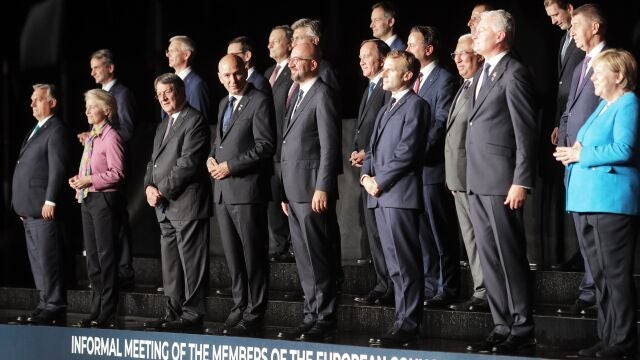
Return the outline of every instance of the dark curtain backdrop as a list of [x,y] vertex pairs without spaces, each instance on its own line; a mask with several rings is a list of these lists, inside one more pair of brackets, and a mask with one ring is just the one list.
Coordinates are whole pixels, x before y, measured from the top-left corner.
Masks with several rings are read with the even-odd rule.
[[[145,207],[141,187],[141,167],[147,161],[151,148],[151,137],[157,122],[159,109],[152,95],[154,77],[169,70],[164,52],[172,35],[188,35],[196,41],[197,51],[194,67],[209,84],[214,105],[224,92],[216,77],[217,61],[225,53],[228,40],[239,35],[249,36],[257,44],[254,53],[258,70],[263,72],[271,63],[266,46],[270,30],[274,25],[289,24],[302,17],[318,18],[324,23],[323,53],[336,69],[343,89],[344,119],[355,117],[363,83],[358,63],[359,43],[371,37],[369,25],[371,1],[324,0],[320,2],[266,1],[241,3],[203,0],[159,1],[148,0],[132,1],[119,0],[87,1],[44,0],[12,3],[13,10],[3,10],[4,17],[0,27],[4,42],[0,50],[0,178],[2,182],[0,193],[0,284],[29,285],[31,280],[21,223],[10,210],[11,178],[15,161],[22,139],[34,123],[29,106],[32,84],[39,82],[54,82],[60,89],[59,112],[74,133],[87,129],[82,93],[95,86],[89,70],[89,55],[99,48],[111,48],[116,55],[116,69],[119,80],[131,88],[137,99],[139,129],[131,156],[138,171],[130,175],[132,185],[129,190],[131,218],[134,229],[134,253],[139,256],[158,256],[158,230],[151,210]],[[498,8],[508,9],[515,17],[517,24],[516,51],[535,75],[541,122],[540,137],[546,143],[553,114],[556,54],[561,31],[549,22],[541,0],[530,1],[493,1]],[[442,42],[439,51],[440,62],[455,72],[455,68],[448,54],[453,51],[458,37],[468,31],[466,24],[474,1],[395,1],[399,11],[397,26],[399,34],[404,40],[413,25],[432,25],[440,29]],[[603,0],[598,1],[608,13],[610,21],[610,43],[640,53],[640,1]],[[535,199],[529,203],[528,226],[530,261],[543,263],[541,219],[546,216]],[[66,243],[69,255],[81,252],[81,231],[77,206],[72,206],[67,214]],[[540,175],[542,179],[553,173],[549,160],[551,150],[548,146],[541,149]],[[76,166],[82,149],[79,145],[69,162]],[[346,247],[357,241],[358,235],[342,240]],[[69,256],[68,267],[73,267],[73,256]]]

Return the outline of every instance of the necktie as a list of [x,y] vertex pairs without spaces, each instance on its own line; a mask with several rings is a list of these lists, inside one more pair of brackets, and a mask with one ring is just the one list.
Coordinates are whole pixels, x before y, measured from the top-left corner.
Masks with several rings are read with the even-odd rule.
[[392,97],[391,98],[391,99],[389,103],[389,105],[386,111],[387,114],[391,109],[392,109],[395,104],[396,100],[396,98]]
[[288,109],[291,103],[291,101],[293,97],[297,92],[299,88],[299,84],[296,82],[294,82],[290,88],[286,102],[286,108]]
[[564,63],[566,52],[567,49],[569,44],[570,44],[571,38],[568,31],[565,34],[565,36],[563,44],[561,51],[561,61]]
[[376,83],[372,81],[373,82],[370,82],[368,89],[367,102],[367,104],[370,99],[376,86]]
[[223,125],[222,132],[223,134],[227,131],[233,111],[234,105],[236,98],[232,96],[231,96],[228,101],[228,102],[227,106],[223,115]]
[[174,122],[174,120],[173,116],[168,116],[167,120],[168,122],[166,131],[163,138],[163,142],[167,137]]
[[280,65],[278,64],[273,71],[269,79],[269,82],[272,88],[276,80],[278,73],[280,70]]
[[[391,97],[390,101],[383,115],[383,119],[386,119],[389,115],[390,110],[391,110],[394,105],[396,101],[396,98],[392,97]],[[380,133],[382,129],[382,125],[383,121],[380,121],[378,124],[377,132]]]
[[293,115],[297,109],[303,97],[304,93],[304,91],[300,89],[298,93],[298,94],[292,113],[292,117]]
[[27,141],[29,140],[38,132],[40,128],[40,125],[41,124],[37,123],[30,135]]
[[418,94],[421,86],[421,82],[423,77],[423,73],[421,71],[415,81],[413,89],[416,94]]
[[471,82],[470,80],[465,80],[462,86],[462,88],[456,100],[456,104],[458,103],[461,98],[463,98],[463,97],[470,86]]
[[584,60],[583,63],[582,67],[578,84],[578,89],[579,89],[584,78],[587,72],[587,69],[591,58],[587,55]]
[[485,63],[483,67],[483,74],[481,77],[480,82],[478,88],[478,90],[475,95],[477,99],[478,94],[484,89],[489,82],[489,74],[491,65],[489,63]]

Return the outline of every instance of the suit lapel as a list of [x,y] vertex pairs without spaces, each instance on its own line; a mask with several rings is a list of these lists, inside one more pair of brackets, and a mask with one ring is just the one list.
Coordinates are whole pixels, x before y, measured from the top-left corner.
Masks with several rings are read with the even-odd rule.
[[29,145],[33,144],[35,140],[39,137],[45,132],[46,132],[51,123],[57,117],[53,116],[45,122],[45,123],[29,140],[29,137],[33,131],[33,129],[27,134],[23,142],[19,156],[21,156],[24,152],[29,146]]
[[431,72],[424,82],[419,91],[418,95],[422,97],[423,99],[425,98],[428,91],[432,85],[437,79],[439,75],[440,70],[439,66],[436,65]]
[[216,128],[218,138],[222,139],[222,132],[223,120],[224,112],[228,102],[229,97],[227,96],[221,100],[219,105],[218,116],[218,120]]
[[580,95],[583,90],[586,86],[589,81],[591,81],[590,79],[593,72],[593,68],[591,66],[589,69],[582,80],[579,87],[576,91],[575,97],[574,100],[579,98]]
[[287,65],[285,67],[278,76],[275,82],[274,81],[273,89],[275,89],[281,86],[286,83],[289,78],[289,81],[291,77],[290,70]]
[[[473,113],[475,113],[479,107],[484,101],[493,88],[500,80],[503,75],[508,63],[510,59],[510,54],[506,54],[500,61],[489,75],[488,81],[491,83],[487,84],[482,84],[483,88],[481,88],[475,101],[473,107]],[[474,78],[474,82],[478,85],[478,79]],[[478,78],[482,73],[482,68],[479,71]],[[475,86],[473,95],[475,95]]]
[[372,108],[371,104],[373,104],[379,97],[384,96],[384,91],[382,88],[382,79],[379,80],[374,89],[368,102],[367,101],[368,89],[364,92],[359,113],[360,115],[358,120],[357,129],[361,126],[363,121],[368,113]]
[[250,101],[251,97],[251,90],[247,88],[247,90],[240,101],[235,108],[236,109],[232,112],[231,119],[226,132],[222,134],[221,141],[222,143],[238,119],[242,114],[242,112]]
[[464,106],[466,106],[467,102],[470,100],[471,86],[468,87],[465,93],[461,95],[463,87],[461,85],[453,100],[452,105],[450,109],[449,116],[447,122],[447,129],[453,124],[453,120]]
[[160,135],[159,139],[160,143],[158,150],[154,157],[156,157],[160,154],[172,138],[184,124],[184,119],[188,114],[190,110],[186,105],[180,112],[178,116],[175,120],[172,127],[164,140],[163,141],[164,133],[166,130],[166,126],[168,126],[168,122],[172,118],[169,116],[165,127],[163,127],[164,131]]
[[[390,119],[399,108],[405,103],[407,98],[411,92],[411,91],[406,94],[400,99],[396,101],[396,102],[390,110],[384,112],[377,127],[375,131],[375,137],[376,141],[379,138]],[[386,104],[385,109],[390,105]]]
[[302,113],[303,113],[306,107],[313,97],[317,89],[317,81],[313,85],[308,91],[307,94],[303,94],[303,98],[293,114],[292,116],[291,113],[295,107],[295,99],[293,100],[289,110],[288,115],[289,121],[288,121],[286,130],[283,135],[283,138],[287,134],[293,125],[300,115]]

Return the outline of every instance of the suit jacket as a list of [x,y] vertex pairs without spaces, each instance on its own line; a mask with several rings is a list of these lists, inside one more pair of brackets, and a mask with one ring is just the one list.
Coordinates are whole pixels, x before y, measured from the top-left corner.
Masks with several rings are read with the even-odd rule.
[[[530,74],[526,68],[508,52],[494,67],[487,84],[480,91],[470,112],[466,143],[467,163],[467,192],[482,195],[506,195],[512,184],[532,188],[535,183],[535,177],[537,129],[534,101],[534,89]],[[474,84],[471,89],[473,95],[483,71],[478,71],[474,77]]]
[[392,42],[390,46],[391,50],[406,50],[406,45],[403,41],[398,35],[395,40]]
[[260,73],[256,70],[254,68],[254,70],[251,75],[251,76],[248,77],[247,82],[253,85],[253,87],[261,91],[271,94],[271,90],[272,90],[268,80]]
[[580,156],[580,161],[569,166],[567,184],[567,211],[580,212],[611,213],[633,215],[640,215],[640,159],[638,151],[639,139],[638,133],[639,105],[638,98],[631,92],[627,92],[600,114],[607,101],[602,101],[580,130],[577,136],[583,147]]
[[342,169],[341,152],[341,136],[340,119],[335,106],[333,92],[319,77],[302,99],[296,111],[292,116],[293,105],[288,109],[283,136],[281,159],[281,168],[283,187],[283,194],[288,201],[300,203],[311,202],[314,192],[318,190],[327,192],[330,198],[337,198],[337,176]]
[[116,82],[109,91],[115,97],[118,109],[117,116],[113,119],[111,124],[118,133],[123,142],[126,143],[132,138],[134,133],[136,124],[135,109],[136,106],[133,94],[127,87],[116,81]]
[[358,151],[363,150],[368,151],[371,137],[376,118],[380,109],[389,101],[390,96],[390,92],[386,91],[382,88],[382,78],[380,78],[374,89],[368,102],[367,103],[368,91],[368,85],[364,91],[359,108],[357,122],[354,128],[354,137],[353,150]]
[[[286,112],[286,101],[288,96],[288,92],[293,83],[291,76],[291,72],[288,66],[285,66],[278,76],[272,88],[273,101],[275,112],[276,135],[275,146],[274,162],[280,162],[280,157],[282,141],[282,136]],[[269,79],[276,66],[275,64],[269,67],[265,73],[265,77]]]
[[156,187],[164,196],[167,201],[163,204],[156,207],[156,214],[161,222],[165,217],[171,220],[188,220],[203,219],[209,217],[211,213],[211,187],[205,161],[210,151],[210,130],[201,113],[186,103],[178,116],[164,141],[162,141],[168,125],[168,121],[163,121],[156,130],[152,155],[147,167],[144,182],[144,187],[151,185]]
[[273,103],[270,96],[258,90],[249,84],[244,94],[233,113],[226,132],[222,134],[223,117],[228,101],[228,95],[220,101],[218,113],[218,123],[215,142],[210,155],[220,163],[226,161],[229,169],[230,175],[220,180],[215,180],[214,197],[214,203],[237,204],[242,204],[266,202],[271,198],[269,177],[272,172],[272,156],[274,151],[275,131]]
[[[211,112],[210,100],[208,87],[206,83],[193,69],[183,80],[185,85],[186,100],[192,107],[201,113],[207,123],[213,121],[213,116]],[[163,112],[163,117],[166,116]]]
[[[12,206],[17,215],[22,216],[40,218],[45,201],[50,201],[60,205],[63,190],[66,186],[68,177],[67,166],[69,162],[69,139],[68,132],[61,119],[54,115],[28,140],[31,130],[25,137],[17,160],[12,183]],[[71,190],[67,196],[72,196]]]
[[330,88],[331,88],[332,92],[336,97],[340,96],[341,90],[335,71],[332,65],[325,59],[321,59],[318,64],[319,68],[318,74],[321,80]]
[[429,105],[412,91],[408,91],[389,111],[388,105],[381,108],[376,119],[369,149],[360,174],[374,176],[381,193],[378,198],[368,196],[367,203],[368,208],[387,207],[407,209],[421,209],[423,205],[422,196],[421,171],[421,158],[424,152],[426,130],[429,126]]
[[593,112],[601,99],[595,93],[595,89],[593,83],[590,78],[593,73],[592,67],[587,72],[580,86],[578,87],[580,76],[585,58],[583,56],[583,60],[578,64],[574,70],[568,99],[565,110],[560,119],[558,138],[558,142],[560,146],[572,146],[576,139],[577,133],[588,118]]
[[445,164],[446,184],[450,190],[459,191],[466,191],[466,187],[467,181],[466,177],[467,157],[465,144],[468,125],[468,119],[473,101],[473,93],[470,87],[462,93],[463,87],[460,87],[454,98],[450,109],[446,127],[445,146],[444,154],[445,158]]
[[566,108],[567,102],[569,96],[574,70],[582,61],[586,54],[576,46],[574,40],[572,39],[567,47],[565,54],[564,62],[561,57],[561,53],[565,38],[563,36],[560,43],[560,47],[558,53],[558,89],[557,96],[556,119],[555,117],[556,125],[559,127],[560,119]]
[[453,98],[456,92],[455,88],[458,83],[457,79],[449,72],[439,65],[436,65],[419,90],[419,95],[426,100],[430,107],[430,127],[428,130],[425,151],[423,174],[423,184],[440,184],[445,182],[444,151],[444,140],[446,128],[446,124],[449,111]]

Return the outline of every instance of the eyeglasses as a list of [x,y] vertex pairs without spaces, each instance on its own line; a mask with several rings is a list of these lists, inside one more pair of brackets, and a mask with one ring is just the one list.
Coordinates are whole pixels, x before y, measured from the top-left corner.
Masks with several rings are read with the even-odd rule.
[[156,92],[154,95],[156,99],[163,99],[166,97],[167,97],[173,93],[173,88],[170,88],[162,92]]
[[289,61],[296,64],[301,61],[313,61],[316,59],[308,58],[293,57],[289,59]]
[[454,52],[450,54],[451,57],[454,61],[456,58],[457,57],[461,57],[465,54],[475,54],[475,52],[471,51],[464,51],[460,52]]

